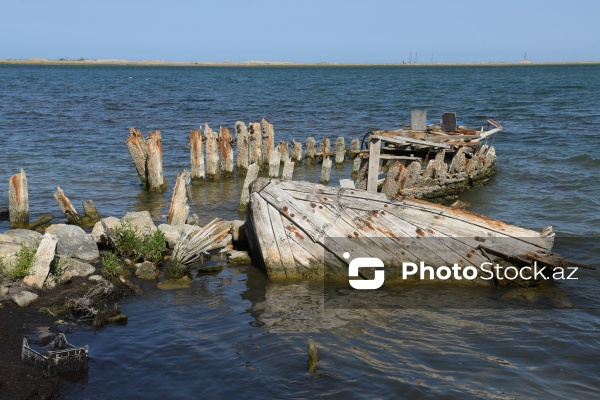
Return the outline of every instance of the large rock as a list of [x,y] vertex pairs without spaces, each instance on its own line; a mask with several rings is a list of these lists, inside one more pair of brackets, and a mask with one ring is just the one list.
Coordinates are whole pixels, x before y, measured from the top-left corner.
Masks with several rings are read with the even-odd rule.
[[129,223],[132,227],[136,229],[139,235],[143,236],[148,235],[152,233],[157,229],[148,211],[142,211],[138,212],[130,212],[125,215],[122,219],[123,222]]
[[99,258],[99,250],[94,240],[80,227],[73,225],[66,225],[57,231],[58,243],[56,253],[60,256],[67,256],[89,261],[95,260]]
[[42,239],[42,234],[38,232],[32,230],[22,229],[12,229],[5,232],[0,239],[2,241],[8,241],[7,238],[14,243],[21,245],[24,245],[31,248],[36,246]]
[[198,226],[186,224],[180,225],[161,224],[158,228],[163,234],[166,242],[169,248],[173,249],[176,244],[182,237],[186,235],[192,231],[196,231],[202,229]]
[[159,273],[155,265],[151,262],[146,261],[136,265],[137,267],[135,273],[136,276],[141,279],[148,279],[150,280],[158,278]]
[[231,250],[227,252],[228,259],[228,263],[230,264],[241,265],[246,265],[251,263],[251,259],[246,251],[233,250]]
[[36,252],[31,270],[28,276],[25,277],[23,281],[26,285],[35,287],[42,288],[50,270],[50,264],[54,258],[56,246],[58,240],[56,236],[46,233],[43,238]]
[[88,263],[86,263],[73,259],[69,259],[67,265],[59,279],[59,283],[64,284],[70,281],[74,277],[86,277],[95,273],[96,270],[94,266]]
[[38,295],[34,293],[26,291],[22,291],[10,297],[19,307],[24,307],[28,305],[34,301],[38,298]]
[[56,232],[61,228],[67,224],[60,223],[58,224],[53,224],[47,227],[45,231],[45,233],[49,233],[53,235],[56,235]]
[[0,257],[6,267],[15,262],[17,257],[16,258],[16,253],[20,250],[21,246],[20,244],[14,243],[11,241],[7,242],[0,242]]
[[95,242],[105,244],[108,242],[102,222],[104,222],[109,230],[112,232],[114,232],[116,228],[120,226],[121,220],[117,218],[113,217],[107,217],[96,223],[90,235]]

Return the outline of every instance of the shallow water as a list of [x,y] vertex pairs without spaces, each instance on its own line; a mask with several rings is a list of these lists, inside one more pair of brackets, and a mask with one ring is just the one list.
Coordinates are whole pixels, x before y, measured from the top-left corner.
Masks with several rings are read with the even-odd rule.
[[[207,121],[214,128],[266,118],[275,125],[276,139],[305,141],[306,136],[360,138],[369,130],[395,128],[409,122],[410,108],[426,108],[432,122],[445,111],[454,111],[469,127],[478,127],[491,117],[505,126],[494,142],[498,156],[498,173],[489,184],[461,195],[473,211],[536,230],[551,224],[559,235],[571,237],[568,243],[557,239],[556,247],[562,254],[597,264],[598,249],[594,242],[600,234],[599,134],[600,118],[600,66],[455,67],[251,67],[229,68],[18,66],[0,66],[0,129],[4,137],[0,149],[0,178],[5,182],[22,167],[28,174],[31,217],[44,212],[61,213],[51,194],[60,186],[79,209],[82,200],[92,198],[103,215],[121,216],[130,210],[149,210],[158,223],[167,211],[176,174],[189,165],[188,132]],[[578,281],[562,282],[525,293],[511,293],[488,300],[490,307],[418,308],[374,310],[321,310],[322,291],[310,284],[270,284],[256,267],[225,268],[221,273],[195,276],[191,289],[172,292],[158,291],[153,284],[142,284],[144,295],[123,300],[120,304],[129,321],[127,325],[70,333],[70,342],[90,345],[90,366],[87,383],[65,384],[61,389],[66,398],[316,397],[501,398],[592,398],[600,396],[599,312],[595,305],[600,280],[597,272],[583,271]],[[159,195],[142,192],[124,142],[132,125],[143,131],[162,130],[165,174],[170,189]],[[206,222],[214,217],[239,218],[236,208],[242,180],[234,180],[193,187],[192,210]],[[546,294],[573,309],[528,309],[520,307],[493,307],[515,297],[533,301]],[[317,374],[306,373],[306,343],[309,336],[318,341],[320,360]],[[319,167],[301,167],[294,177],[317,182]],[[350,163],[334,172],[332,183],[348,175]],[[466,288],[456,289],[456,297],[473,295]],[[440,296],[439,288],[430,288],[431,296]],[[9,229],[7,222],[0,222],[1,230]]]

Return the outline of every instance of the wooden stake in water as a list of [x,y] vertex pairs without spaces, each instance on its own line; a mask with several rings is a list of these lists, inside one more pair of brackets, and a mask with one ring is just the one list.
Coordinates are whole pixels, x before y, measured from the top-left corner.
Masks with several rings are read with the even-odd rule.
[[228,128],[224,127],[220,127],[220,131],[219,140],[221,155],[221,178],[228,178],[233,176],[234,169],[233,154],[233,148],[232,144],[233,142],[231,133]]
[[280,155],[281,162],[284,163],[290,160],[289,147],[289,146],[288,142],[283,141],[279,141],[278,148]]
[[282,175],[282,180],[292,180],[293,173],[295,164],[293,161],[289,160],[284,163],[284,165]]
[[58,204],[68,221],[72,224],[79,225],[80,216],[76,210],[67,196],[65,195],[63,190],[59,187],[57,187],[57,191],[54,193],[54,197]]
[[316,164],[316,142],[314,138],[315,137],[308,137],[306,141],[306,152],[305,154],[306,164],[312,165]]
[[350,154],[351,156],[355,156],[360,150],[360,140],[356,138],[354,139],[352,139],[350,145]]
[[248,132],[245,124],[241,121],[237,121],[235,126],[236,128],[236,157],[237,175],[245,175],[247,171],[248,167],[249,143],[248,136]]
[[332,163],[331,159],[328,157],[323,158],[322,168],[320,182],[324,184],[326,184],[329,182],[330,178],[331,169]]
[[328,157],[331,155],[331,150],[330,139],[326,137],[324,137],[322,141],[319,145],[319,154],[320,152],[323,158]]
[[262,146],[263,164],[270,163],[271,158],[271,154],[275,148],[274,141],[274,130],[273,125],[269,123],[264,117],[261,122],[262,128],[262,137],[263,141]]
[[206,141],[206,174],[207,180],[214,181],[219,179],[219,175],[218,166],[219,162],[218,147],[218,141],[217,134],[210,128],[208,124],[205,124],[205,128],[204,130]]
[[345,141],[344,137],[339,136],[336,140],[335,147],[335,163],[339,165],[339,164],[343,164],[345,156],[346,151],[345,146]]
[[147,187],[148,184],[147,179],[147,164],[148,154],[146,141],[140,131],[134,128],[130,128],[130,134],[126,141],[127,147],[134,164],[142,186]]
[[20,228],[27,228],[29,224],[28,201],[28,189],[27,178],[24,170],[21,169],[20,173],[13,175],[9,180],[9,213],[10,227],[11,229]]
[[191,172],[191,179],[194,181],[198,181],[203,182],[206,176],[204,160],[202,131],[200,127],[198,130],[191,130],[189,142],[190,148]]
[[259,170],[258,164],[254,163],[249,166],[248,170],[243,186],[241,193],[240,201],[238,209],[245,210],[248,204],[249,200],[249,187],[252,182],[257,179]]
[[268,173],[270,178],[277,178],[279,175],[280,165],[281,159],[280,154],[278,149],[276,149],[271,152],[269,164],[269,169]]
[[188,171],[184,169],[183,171],[179,173],[176,181],[168,214],[166,223],[173,225],[181,225],[185,224],[189,214],[189,205],[187,204],[188,196],[188,190],[190,182],[190,176]]
[[302,143],[300,142],[296,142],[296,141],[292,139],[291,144],[291,152],[290,157],[291,161],[297,162],[300,163],[302,162]]
[[262,135],[259,123],[251,123],[249,130],[250,143],[249,164],[256,164],[260,167],[263,163],[262,158]]
[[318,361],[317,352],[317,346],[315,342],[312,338],[308,338],[308,369],[311,373],[312,372],[316,369]]
[[161,132],[157,129],[155,133],[149,133],[147,141],[148,147],[147,173],[148,179],[148,189],[151,191],[155,191],[159,192],[165,190],[167,185],[163,175],[162,154],[162,145]]

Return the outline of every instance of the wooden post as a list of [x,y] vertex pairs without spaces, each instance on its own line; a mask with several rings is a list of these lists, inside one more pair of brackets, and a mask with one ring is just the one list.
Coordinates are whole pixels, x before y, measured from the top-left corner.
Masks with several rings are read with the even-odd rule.
[[233,149],[232,144],[233,142],[231,133],[228,128],[224,127],[220,127],[219,141],[221,153],[221,174],[222,178],[228,178],[233,176],[234,169],[233,156]]
[[339,164],[343,164],[345,156],[346,151],[345,146],[345,141],[344,137],[339,136],[336,140],[335,147],[335,163],[339,165]]
[[249,148],[248,137],[248,131],[245,124],[241,121],[237,121],[235,126],[236,128],[236,157],[237,175],[245,175],[247,171],[248,167],[248,152]]
[[166,189],[166,182],[163,175],[162,158],[162,147],[161,132],[157,129],[155,133],[150,132],[147,139],[148,149],[147,174],[148,178],[148,189],[151,191],[162,191]]
[[353,164],[352,173],[352,177],[355,179],[360,169],[361,161],[362,157],[361,159],[360,155],[356,157],[355,158]]
[[217,135],[205,122],[205,127],[204,131],[206,140],[206,175],[208,180],[213,181],[217,180],[219,178],[218,173],[219,175],[218,166],[219,162],[218,147],[218,140]]
[[250,123],[249,135],[250,137],[250,145],[249,164],[256,164],[260,167],[263,163],[262,158],[262,135],[259,123]]
[[331,155],[331,150],[330,139],[326,137],[324,137],[322,141],[319,145],[319,154],[320,152],[323,158],[328,157]]
[[360,150],[360,140],[356,138],[354,139],[352,139],[350,145],[350,151],[351,155],[356,155]]
[[292,139],[291,144],[291,150],[290,159],[295,162],[301,163],[302,161],[302,143],[300,142],[296,142],[296,141]]
[[148,183],[147,171],[148,147],[146,141],[140,131],[134,128],[130,128],[130,134],[126,141],[128,151],[133,160],[136,170],[142,186],[147,187]]
[[96,222],[100,219],[100,215],[97,210],[93,200],[86,200],[81,203],[83,204],[82,205],[84,210],[85,217],[91,221],[93,221],[92,220]]
[[367,183],[367,191],[377,192],[379,169],[380,155],[381,143],[381,139],[371,139],[370,143],[369,152],[368,176]]
[[278,147],[278,148],[280,155],[281,162],[284,163],[290,160],[289,147],[289,146],[288,142],[282,141],[280,141]]
[[312,372],[316,369],[318,361],[317,352],[317,346],[315,342],[312,338],[308,338],[308,369],[311,373]]
[[178,174],[172,197],[170,208],[167,217],[166,223],[172,225],[181,225],[185,224],[189,213],[189,205],[187,204],[188,196],[188,189],[190,182],[190,175],[188,171],[184,169],[183,171]]
[[364,153],[358,153],[360,154],[356,157],[354,167],[358,169],[355,180],[355,187],[358,189],[365,190],[367,189],[367,185],[369,170],[369,158],[368,154]]
[[269,164],[269,169],[268,173],[270,178],[276,178],[279,176],[280,164],[280,154],[278,149],[275,149],[271,152]]
[[293,161],[289,160],[284,163],[284,165],[282,175],[282,180],[292,180],[293,172],[295,163]]
[[206,176],[204,160],[202,131],[200,127],[198,130],[191,130],[190,133],[189,145],[190,147],[191,171],[191,179],[203,182]]
[[10,227],[11,229],[20,228],[27,228],[29,224],[28,199],[28,191],[27,178],[24,170],[21,169],[20,173],[13,175],[9,180],[9,213]]
[[331,170],[332,162],[330,158],[326,156],[323,160],[322,167],[320,182],[324,184],[326,184],[329,182]]
[[315,137],[308,137],[306,141],[306,154],[305,152],[306,164],[312,165],[316,164],[316,142],[314,138]]
[[245,178],[242,190],[239,204],[238,209],[245,210],[248,204],[249,200],[249,187],[252,182],[257,179],[259,170],[258,164],[254,163],[249,166],[248,171]]
[[411,110],[411,130],[414,131],[426,131],[427,127],[426,122],[427,117],[426,116],[426,110],[413,109],[415,110]]
[[271,158],[271,154],[275,147],[274,142],[274,130],[273,125],[269,123],[264,117],[261,122],[262,128],[262,137],[263,141],[262,146],[263,164],[270,163]]
[[68,221],[72,224],[79,225],[80,221],[80,216],[68,198],[60,187],[57,187],[57,191],[54,193],[54,197],[59,205],[62,211],[65,215]]

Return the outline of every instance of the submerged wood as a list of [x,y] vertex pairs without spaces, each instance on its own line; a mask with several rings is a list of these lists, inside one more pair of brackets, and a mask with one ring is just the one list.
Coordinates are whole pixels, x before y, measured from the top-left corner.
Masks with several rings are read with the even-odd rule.
[[315,342],[312,338],[308,338],[308,350],[307,348],[308,355],[308,370],[312,372],[316,370],[317,365],[318,361],[318,357],[317,346]]
[[190,137],[189,142],[190,150],[191,172],[191,179],[193,180],[204,181],[206,176],[204,159],[203,144],[202,131],[200,127],[198,130],[190,130]]
[[260,123],[250,123],[249,134],[250,139],[250,143],[249,164],[256,164],[260,167],[263,163],[262,146],[262,134],[261,130]]
[[[270,278],[281,279],[346,279],[349,260],[343,257],[344,252],[350,251],[353,257],[379,257],[386,265],[386,282],[401,277],[401,261],[418,259],[433,267],[457,263],[461,266],[480,265],[490,261],[490,248],[504,259],[519,260],[526,264],[517,264],[517,268],[537,262],[551,268],[578,265],[551,252],[554,236],[548,228],[540,233],[469,212],[409,198],[391,199],[381,193],[367,192],[363,190],[331,187],[306,182],[271,180],[258,179],[251,185],[247,224],[249,244],[254,258],[264,265]],[[476,279],[475,283],[490,285],[495,281]],[[347,243],[348,237],[353,239],[350,250]]]
[[189,265],[201,260],[209,254],[207,252],[213,249],[223,241],[229,234],[231,227],[221,220],[216,218],[199,230],[190,230],[175,246],[171,258],[171,262],[176,265]]
[[190,182],[190,175],[188,171],[184,169],[183,171],[178,174],[172,197],[171,203],[167,217],[166,223],[172,225],[182,225],[186,223],[189,214],[188,193]]
[[154,133],[149,133],[147,141],[148,147],[147,172],[148,180],[148,189],[151,191],[164,191],[166,188],[166,181],[163,175],[162,152],[162,145],[161,132],[157,129]]
[[9,182],[9,217],[11,229],[20,228],[27,228],[29,224],[28,193],[28,188],[27,179],[25,171],[22,168],[20,172],[10,177]]
[[314,138],[315,137],[308,137],[306,141],[306,152],[305,154],[306,164],[310,165],[314,165],[316,162],[316,142]]
[[274,129],[273,125],[263,118],[261,121],[262,131],[262,146],[263,164],[269,163],[271,158],[271,154],[275,148]]
[[232,144],[233,142],[231,133],[228,128],[224,127],[220,127],[219,141],[221,154],[221,178],[228,178],[233,176],[234,171],[233,152],[233,148]]
[[247,171],[249,164],[249,137],[247,128],[244,122],[238,120],[235,125],[236,133],[236,159],[237,175],[245,175]]
[[239,211],[245,211],[247,207],[249,200],[249,187],[252,182],[257,179],[259,171],[259,165],[254,163],[249,166],[248,171],[245,178],[241,192],[240,201],[238,207]]
[[130,128],[130,134],[126,141],[128,151],[132,159],[142,186],[147,187],[148,183],[147,163],[148,157],[148,146],[143,136],[140,131],[134,128]]
[[214,181],[219,179],[219,157],[218,150],[219,152],[218,138],[216,133],[210,128],[208,124],[205,124],[205,128],[204,130],[206,141],[206,174],[207,180]]

